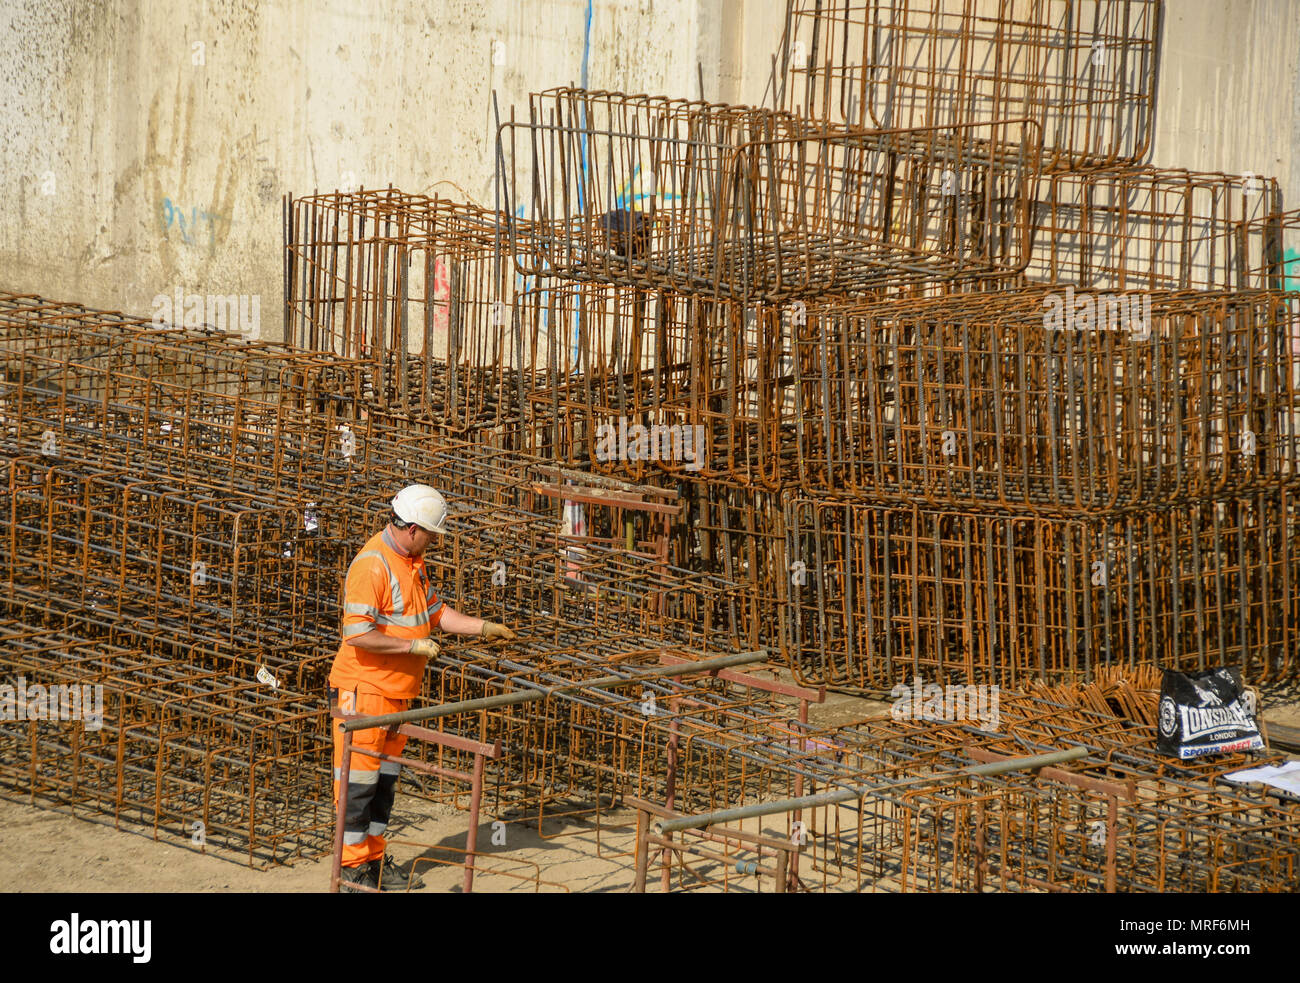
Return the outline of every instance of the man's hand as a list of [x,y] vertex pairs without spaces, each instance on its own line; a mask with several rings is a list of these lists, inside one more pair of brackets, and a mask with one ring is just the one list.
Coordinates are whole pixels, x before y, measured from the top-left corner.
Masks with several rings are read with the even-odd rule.
[[440,652],[440,646],[430,638],[420,638],[411,640],[409,651],[412,654],[422,655],[429,658],[435,658],[439,656]]
[[510,629],[504,625],[488,621],[484,621],[483,626],[480,632],[480,637],[485,640],[490,641],[499,639],[508,641],[516,639],[516,634]]

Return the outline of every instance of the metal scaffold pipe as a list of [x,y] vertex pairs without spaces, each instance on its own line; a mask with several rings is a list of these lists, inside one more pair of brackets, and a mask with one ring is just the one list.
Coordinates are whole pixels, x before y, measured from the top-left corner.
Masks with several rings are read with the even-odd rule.
[[665,835],[679,831],[829,805],[861,798],[865,796],[891,791],[899,787],[949,781],[961,775],[990,776],[1021,770],[1030,770],[1080,759],[1090,753],[1086,747],[1075,747],[1066,750],[966,767],[955,772],[937,773],[879,787],[864,787],[831,791],[776,802],[764,803],[656,822],[653,827],[656,835]]
[[765,661],[769,655],[766,648],[693,662],[651,668],[630,676],[609,676],[565,686],[532,689],[389,714],[354,719],[343,722],[341,726],[348,731],[398,725],[539,700],[558,694],[605,688],[622,684],[632,684],[654,678],[672,677],[699,672],[706,672]]

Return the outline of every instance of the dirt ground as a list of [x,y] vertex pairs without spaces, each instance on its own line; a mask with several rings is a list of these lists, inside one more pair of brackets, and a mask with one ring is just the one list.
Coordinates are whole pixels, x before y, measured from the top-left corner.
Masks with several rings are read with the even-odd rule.
[[[323,892],[328,889],[329,867],[326,857],[260,869],[249,868],[245,857],[210,848],[206,854],[181,837],[153,838],[152,831],[73,816],[66,810],[28,804],[25,798],[0,789],[0,883],[9,891],[60,892],[205,892]],[[484,816],[477,833],[480,856],[474,887],[475,892],[627,892],[632,882],[635,812],[621,810],[601,815],[597,823],[591,815],[545,819],[539,832],[536,819],[509,821],[494,827],[494,818]],[[400,793],[390,833],[390,851],[400,863],[418,859],[425,892],[461,892],[464,869],[458,865],[466,843],[467,813]],[[828,693],[827,702],[813,709],[812,723],[825,726],[888,710],[886,705]],[[1266,720],[1300,727],[1300,702],[1266,702]],[[754,878],[729,877],[729,890],[754,890]]]
[[[154,839],[151,832],[71,816],[67,811],[28,805],[25,801],[0,796],[0,881],[8,890],[96,892],[327,892],[330,868],[326,857],[258,870],[250,868],[242,857],[210,848],[206,854],[177,836]],[[544,840],[535,823],[511,822],[494,829],[490,818],[481,822],[475,891],[581,892],[624,891],[631,885],[633,828],[606,826],[609,822],[635,824],[635,813],[624,811],[603,817],[598,841],[596,824],[582,819],[544,821]],[[389,850],[403,864],[422,856],[419,869],[429,892],[461,892],[464,873],[457,856],[465,848],[468,814],[399,793]]]

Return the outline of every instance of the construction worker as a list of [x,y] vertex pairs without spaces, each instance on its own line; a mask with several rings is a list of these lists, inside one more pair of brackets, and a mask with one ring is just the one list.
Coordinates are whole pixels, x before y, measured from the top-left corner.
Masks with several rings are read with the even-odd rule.
[[[404,711],[419,693],[427,659],[439,655],[439,645],[429,637],[434,626],[453,634],[479,636],[487,640],[512,640],[516,635],[504,625],[461,614],[440,599],[427,574],[422,555],[434,536],[444,534],[447,508],[444,498],[429,485],[417,484],[402,488],[392,500],[388,525],[368,541],[353,560],[346,576],[341,642],[329,679],[331,705],[351,714],[370,716]],[[397,865],[387,853],[383,835],[391,814],[400,765],[353,753],[346,796],[342,870],[343,884],[398,890],[422,886],[422,881]],[[400,757],[407,738],[385,727],[353,732],[354,746]],[[334,726],[334,796],[338,797],[343,737],[341,721]]]

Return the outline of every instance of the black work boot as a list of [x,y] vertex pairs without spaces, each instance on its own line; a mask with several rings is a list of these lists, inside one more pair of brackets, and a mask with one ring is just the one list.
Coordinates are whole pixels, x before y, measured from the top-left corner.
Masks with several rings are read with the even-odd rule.
[[407,870],[397,864],[390,855],[386,854],[382,860],[371,861],[369,865],[372,879],[378,882],[380,889],[385,892],[415,890],[424,887],[424,880],[416,874],[408,874]]
[[351,867],[340,867],[340,892],[355,893],[366,893],[355,888],[367,888],[375,891],[379,886],[373,870],[374,861]]

